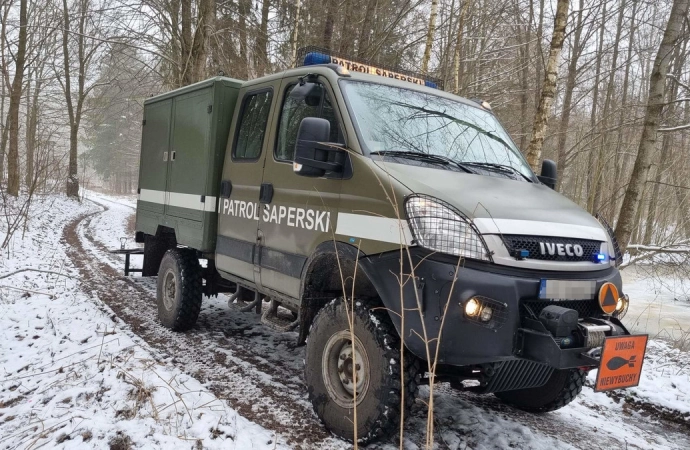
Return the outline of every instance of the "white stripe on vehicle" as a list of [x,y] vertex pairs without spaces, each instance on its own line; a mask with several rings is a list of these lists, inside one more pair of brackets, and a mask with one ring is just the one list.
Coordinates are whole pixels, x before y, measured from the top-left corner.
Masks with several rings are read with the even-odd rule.
[[523,220],[507,219],[477,218],[473,221],[481,234],[533,235],[536,236],[544,236],[586,239],[600,241],[607,241],[608,237],[606,233],[602,228],[561,223],[553,222]]
[[336,234],[353,238],[359,238],[398,244],[411,245],[413,238],[410,230],[407,221],[403,219],[380,217],[376,216],[345,213],[338,213],[336,229]]
[[205,201],[201,202],[201,194],[190,194],[166,191],[141,189],[137,199],[148,202],[201,211],[210,212],[216,212],[217,204],[217,199],[213,196],[205,196]]

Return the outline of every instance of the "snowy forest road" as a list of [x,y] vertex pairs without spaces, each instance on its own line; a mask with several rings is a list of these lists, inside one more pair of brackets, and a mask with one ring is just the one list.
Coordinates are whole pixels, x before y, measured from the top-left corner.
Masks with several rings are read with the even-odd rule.
[[[171,363],[208,386],[213,393],[245,417],[276,433],[277,440],[298,448],[349,448],[349,444],[330,435],[322,426],[312,411],[302,379],[304,348],[295,346],[296,334],[275,332],[260,324],[259,316],[252,313],[241,313],[228,308],[225,297],[205,298],[197,325],[188,333],[174,333],[160,325],[157,316],[154,279],[121,277],[122,258],[108,254],[107,249],[119,245],[119,237],[133,234],[128,227],[133,211],[130,206],[97,195],[95,203],[102,207],[102,211],[78,217],[63,229],[63,239],[69,247],[68,255],[81,274],[83,290],[96,296],[113,311],[112,321],[130,329],[150,346],[152,353],[163,361]],[[559,411],[543,415],[530,415],[504,405],[492,396],[480,396],[454,391],[444,384],[437,389],[435,420],[438,448],[579,448],[583,449],[654,448],[690,448],[690,427],[664,420],[653,412],[637,411],[623,400],[619,402],[586,386],[577,401]],[[428,389],[423,389],[405,428],[405,448],[419,448],[423,445],[426,416],[424,397],[428,397]],[[398,448],[393,441],[379,444],[374,448]]]

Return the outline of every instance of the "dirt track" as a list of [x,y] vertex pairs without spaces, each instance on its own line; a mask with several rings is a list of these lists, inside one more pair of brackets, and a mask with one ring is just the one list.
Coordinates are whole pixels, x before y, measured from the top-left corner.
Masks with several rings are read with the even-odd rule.
[[[157,319],[154,279],[125,278],[112,266],[121,262],[108,254],[105,245],[94,238],[91,225],[112,207],[124,208],[98,203],[104,210],[76,218],[63,231],[63,239],[70,245],[69,256],[82,275],[82,290],[92,293],[112,310],[112,321],[128,327],[150,346],[162,361],[176,366],[207,385],[214,393],[247,418],[275,432],[278,440],[300,448],[348,448],[348,444],[330,435],[322,426],[311,410],[302,380],[303,347],[295,347],[296,333],[277,333],[261,325],[257,314],[237,312],[228,308],[224,298],[205,299],[197,325],[188,333],[173,333],[161,326]],[[599,405],[581,401],[559,412],[541,416],[525,414],[503,405],[492,396],[479,397],[453,391],[443,385],[438,393],[436,420],[440,448],[463,448],[463,442],[471,447],[502,448],[507,445],[525,449],[536,438],[546,447],[607,448],[642,448],[620,438],[621,434],[605,432],[606,420],[655,448],[690,448],[689,429],[663,420],[648,412],[639,414],[623,406],[607,411]],[[419,400],[408,423],[406,442],[413,447],[424,443],[419,431],[424,429],[425,408]],[[525,427],[536,434],[526,440]],[[398,446],[392,442],[382,446]]]

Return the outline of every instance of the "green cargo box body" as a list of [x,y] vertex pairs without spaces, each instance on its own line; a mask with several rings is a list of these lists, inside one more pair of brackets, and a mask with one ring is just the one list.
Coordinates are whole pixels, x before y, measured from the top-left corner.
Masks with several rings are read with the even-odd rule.
[[218,219],[217,211],[221,175],[231,121],[242,81],[221,77],[216,77],[148,99],[144,104],[138,197],[136,217],[136,230],[154,236],[161,225],[175,230],[176,238],[179,244],[205,252],[213,252],[215,248]]

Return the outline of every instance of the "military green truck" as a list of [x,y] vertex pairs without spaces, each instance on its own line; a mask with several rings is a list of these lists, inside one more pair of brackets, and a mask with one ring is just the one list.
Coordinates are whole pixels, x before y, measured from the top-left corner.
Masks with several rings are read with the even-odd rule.
[[298,344],[306,344],[304,380],[316,413],[330,431],[345,439],[369,442],[396,432],[402,410],[412,405],[418,385],[432,380],[481,394],[491,393],[515,407],[532,412],[553,411],[571,402],[581,391],[587,372],[613,360],[625,366],[597,384],[598,391],[637,385],[643,356],[620,354],[630,334],[619,320],[629,305],[616,264],[621,260],[610,228],[555,191],[556,164],[545,159],[540,176],[535,175],[486,102],[467,100],[438,89],[438,82],[409,72],[377,67],[313,49],[303,52],[303,66],[249,81],[217,77],[146,100],[144,110],[135,240],[144,244],[143,276],[157,276],[157,298],[160,321],[171,330],[193,330],[204,297],[225,293],[236,310],[261,312],[263,323],[283,331],[296,330]]

